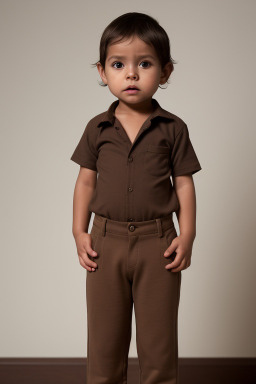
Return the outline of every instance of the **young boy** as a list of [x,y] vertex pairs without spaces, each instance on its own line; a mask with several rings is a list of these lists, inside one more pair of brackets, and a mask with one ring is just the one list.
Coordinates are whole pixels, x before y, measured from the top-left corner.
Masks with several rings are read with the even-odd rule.
[[[135,312],[137,349],[140,367],[140,384],[176,384],[178,380],[178,343],[177,326],[181,279],[181,271],[189,267],[191,263],[192,246],[196,235],[196,200],[192,175],[199,171],[201,167],[190,140],[187,126],[183,120],[176,115],[163,109],[153,97],[160,84],[165,84],[173,71],[173,67],[168,36],[156,20],[147,15],[134,12],[117,17],[104,31],[100,43],[100,59],[96,64],[103,83],[117,99],[110,106],[108,110],[96,116],[89,121],[71,159],[81,166],[74,193],[73,233],[81,266],[87,270],[86,287],[88,331],[87,362],[87,384],[112,384],[127,383],[127,367],[130,342],[133,304]],[[173,221],[173,211],[177,215],[180,232],[178,237]],[[91,211],[95,213],[92,230],[88,233]]]

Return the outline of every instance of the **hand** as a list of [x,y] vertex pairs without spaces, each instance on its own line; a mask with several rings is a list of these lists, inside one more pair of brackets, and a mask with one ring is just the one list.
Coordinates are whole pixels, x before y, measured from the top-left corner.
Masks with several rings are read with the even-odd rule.
[[97,256],[97,252],[94,251],[91,247],[91,235],[85,232],[83,232],[78,235],[75,238],[77,249],[77,253],[78,253],[80,265],[89,271],[95,271],[96,266],[98,265],[87,256],[89,255],[93,257]]
[[169,269],[173,272],[178,272],[187,268],[191,265],[191,260],[193,241],[191,238],[181,234],[181,235],[174,238],[170,245],[164,253],[164,256],[170,256],[173,252],[177,252],[174,260],[164,268]]

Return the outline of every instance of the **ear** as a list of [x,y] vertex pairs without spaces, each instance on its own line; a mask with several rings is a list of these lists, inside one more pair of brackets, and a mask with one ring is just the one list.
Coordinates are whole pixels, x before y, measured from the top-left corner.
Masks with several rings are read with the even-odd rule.
[[100,62],[97,62],[97,68],[100,76],[102,80],[105,84],[107,84],[107,80],[104,69],[103,68],[103,67]]
[[174,69],[172,62],[168,62],[164,67],[162,70],[160,80],[160,84],[165,84],[169,78]]

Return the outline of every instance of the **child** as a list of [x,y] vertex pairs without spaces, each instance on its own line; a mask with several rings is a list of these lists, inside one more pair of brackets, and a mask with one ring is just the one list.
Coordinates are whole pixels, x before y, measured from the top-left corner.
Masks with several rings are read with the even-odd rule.
[[[127,384],[127,369],[131,332],[132,311],[134,306],[136,322],[136,338],[141,384],[176,384],[178,380],[178,343],[177,326],[181,279],[181,271],[190,266],[193,242],[196,234],[196,201],[192,175],[199,171],[201,167],[190,140],[187,126],[183,120],[176,115],[163,109],[153,96],[160,85],[165,84],[173,71],[173,60],[170,55],[169,37],[156,20],[145,14],[133,12],[122,15],[110,23],[102,34],[100,45],[100,59],[96,64],[103,83],[117,99],[109,106],[108,110],[97,115],[89,121],[71,159],[81,166],[74,192],[74,206],[73,233],[81,266],[87,270],[86,281],[87,319],[88,323],[87,368],[87,384]],[[178,237],[173,221],[173,211],[177,215],[180,232]],[[95,213],[91,234],[87,232],[92,211]]]

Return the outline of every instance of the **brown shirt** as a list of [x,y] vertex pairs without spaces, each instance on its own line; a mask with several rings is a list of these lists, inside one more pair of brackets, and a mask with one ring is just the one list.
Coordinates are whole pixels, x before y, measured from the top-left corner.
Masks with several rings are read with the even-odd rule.
[[89,206],[90,211],[116,221],[142,221],[154,219],[168,214],[179,209],[179,202],[171,181],[170,176],[174,177],[187,174],[193,174],[202,169],[191,143],[187,126],[183,120],[174,114],[163,109],[159,104],[156,99],[152,99],[153,111],[141,127],[133,143],[130,140],[124,128],[114,114],[115,109],[119,103],[118,99],[110,105],[108,110],[97,115],[89,121],[76,148],[71,157],[72,160],[82,166],[98,172],[97,184]]

